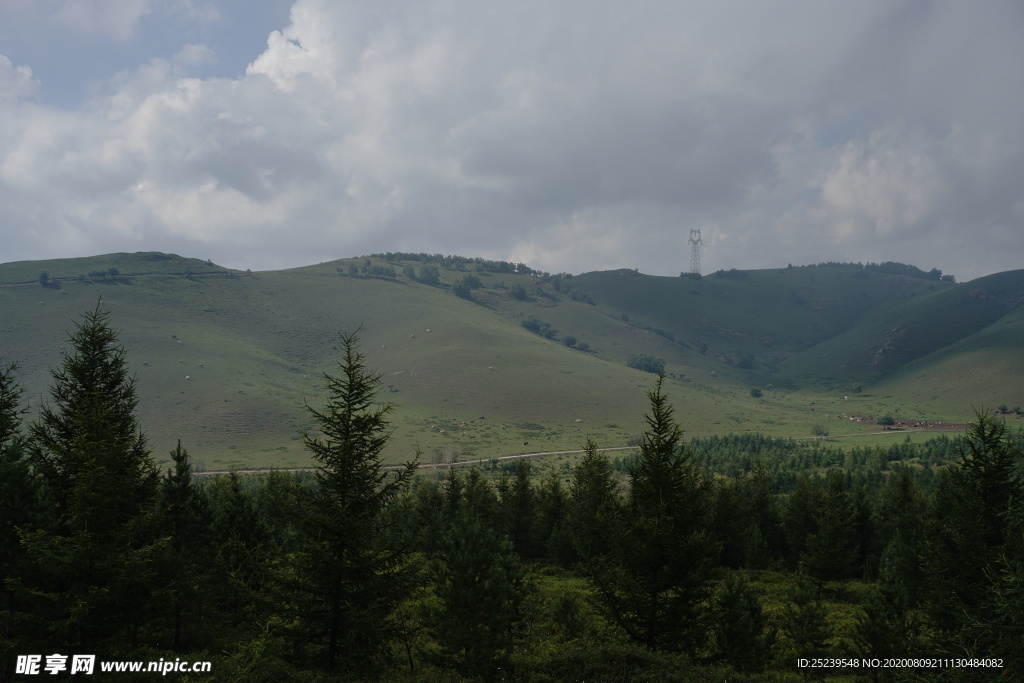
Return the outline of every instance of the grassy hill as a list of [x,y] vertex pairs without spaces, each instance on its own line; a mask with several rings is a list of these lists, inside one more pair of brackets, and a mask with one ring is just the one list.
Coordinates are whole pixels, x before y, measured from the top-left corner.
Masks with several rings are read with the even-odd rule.
[[[624,445],[641,432],[652,375],[627,367],[631,355],[663,359],[676,412],[689,435],[749,431],[804,437],[822,423],[833,433],[870,431],[848,421],[847,415],[894,411],[929,419],[963,421],[974,405],[1020,404],[1024,270],[961,284],[845,266],[721,272],[701,279],[654,277],[627,270],[552,276],[505,264],[447,257],[430,261],[407,255],[339,260],[285,271],[242,273],[202,261],[153,252],[0,264],[0,356],[17,362],[32,405],[39,405],[49,384],[48,369],[59,365],[73,321],[99,301],[110,310],[138,377],[140,419],[157,457],[164,457],[179,439],[206,468],[304,464],[301,433],[310,426],[302,406],[324,402],[321,375],[335,364],[338,331],[359,329],[367,362],[382,373],[382,399],[396,404],[389,458],[400,462],[419,448],[428,462],[447,448],[464,458],[579,447],[588,435],[607,446]],[[469,300],[452,294],[468,278],[472,288]],[[424,269],[437,268],[438,282],[426,284]],[[761,398],[750,396],[752,386],[764,389]],[[854,382],[865,390],[850,396]],[[39,285],[44,270],[52,281]]]

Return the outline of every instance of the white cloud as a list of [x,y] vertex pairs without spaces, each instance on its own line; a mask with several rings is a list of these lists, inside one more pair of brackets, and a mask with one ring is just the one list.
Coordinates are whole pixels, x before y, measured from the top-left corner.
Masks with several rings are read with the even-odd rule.
[[[913,4],[867,3],[598,3],[350,2],[297,0],[289,24],[270,34],[265,48],[238,78],[197,78],[189,74],[212,59],[216,46],[186,43],[169,59],[152,59],[109,78],[106,89],[81,107],[62,112],[31,101],[37,85],[29,69],[0,60],[0,192],[12,224],[31,225],[18,257],[45,253],[52,234],[87,252],[200,244],[205,256],[243,267],[277,267],[372,251],[427,250],[521,260],[552,271],[631,266],[672,275],[688,265],[687,229],[702,226],[714,267],[758,267],[801,258],[761,248],[799,246],[802,260],[902,260],[956,272],[958,261],[982,270],[984,245],[955,255],[930,244],[973,223],[1003,240],[1004,249],[990,257],[992,270],[1008,268],[1024,237],[1018,185],[1024,171],[1024,96],[1014,83],[1024,52],[1017,40],[1024,19],[1002,5],[966,12],[956,3]],[[92,10],[79,27],[126,40],[148,13],[179,11],[211,21],[210,6],[183,2],[69,2],[62,4],[67,16]]]
[[0,103],[12,103],[20,99],[28,98],[35,94],[39,84],[33,77],[32,70],[28,66],[22,65],[15,66],[8,57],[0,53]]

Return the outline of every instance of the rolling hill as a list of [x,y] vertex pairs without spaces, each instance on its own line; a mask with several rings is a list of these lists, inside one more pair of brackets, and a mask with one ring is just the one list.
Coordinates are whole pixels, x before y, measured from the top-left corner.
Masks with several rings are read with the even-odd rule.
[[924,419],[964,421],[974,406],[1023,403],[1024,271],[1002,273],[959,285],[908,267],[871,268],[841,264],[752,271],[726,271],[702,278],[649,276],[629,270],[550,275],[512,264],[464,258],[392,254],[338,260],[284,271],[240,272],[195,259],[153,252],[0,264],[0,357],[16,362],[32,406],[45,399],[49,369],[58,365],[74,320],[101,299],[119,330],[138,379],[140,420],[158,459],[173,448],[178,438],[206,468],[305,464],[300,434],[310,426],[303,406],[323,403],[322,374],[334,366],[338,331],[358,329],[368,364],[382,372],[382,399],[396,404],[389,458],[400,462],[419,448],[427,461],[455,448],[463,458],[576,447],[588,436],[607,446],[624,445],[641,432],[652,375],[626,366],[631,357],[663,358],[676,414],[690,435],[747,431],[804,437],[823,424],[834,434],[871,429],[849,423],[848,415],[888,412]]

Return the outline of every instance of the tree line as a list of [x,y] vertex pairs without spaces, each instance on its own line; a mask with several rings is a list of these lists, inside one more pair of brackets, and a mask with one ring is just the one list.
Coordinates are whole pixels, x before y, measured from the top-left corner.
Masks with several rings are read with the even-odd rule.
[[660,376],[648,393],[649,409],[636,456],[611,462],[590,440],[575,467],[537,477],[525,460],[495,480],[478,468],[449,472],[440,479],[415,476],[415,459],[396,470],[383,467],[392,407],[377,400],[381,376],[367,367],[355,334],[342,335],[338,368],[325,376],[328,402],[308,409],[319,430],[302,438],[317,468],[313,474],[272,473],[260,478],[194,476],[188,451],[179,441],[166,472],[159,471],[136,417],[135,382],[108,315],[99,304],[76,324],[69,353],[53,371],[49,400],[27,425],[14,363],[0,367],[0,633],[4,680],[11,680],[16,654],[99,653],[106,659],[213,659],[215,680],[727,680],[760,674],[798,677],[793,658],[920,656],[1000,659],[1001,667],[971,672],[1006,679],[1024,674],[1024,516],[1021,475],[1022,439],[993,414],[979,414],[962,439],[935,442],[930,463],[913,444],[894,446],[874,468],[867,450],[842,457],[822,446],[797,467],[792,443],[754,435],[686,441]]

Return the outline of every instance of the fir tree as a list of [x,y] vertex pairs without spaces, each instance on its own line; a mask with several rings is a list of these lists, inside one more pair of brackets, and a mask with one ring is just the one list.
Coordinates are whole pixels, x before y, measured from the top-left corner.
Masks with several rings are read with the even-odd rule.
[[403,550],[395,545],[391,526],[383,511],[407,485],[416,464],[410,463],[396,473],[385,471],[381,453],[390,436],[386,418],[392,406],[375,404],[381,375],[367,370],[355,333],[341,335],[342,356],[336,377],[325,373],[328,402],[323,409],[306,408],[319,426],[321,436],[304,435],[304,444],[317,464],[317,492],[302,515],[304,542],[295,557],[290,576],[282,577],[293,593],[298,624],[292,635],[301,643],[313,646],[326,669],[353,669],[379,659],[391,635],[389,616],[404,594]]
[[166,547],[167,553],[164,559],[164,570],[168,584],[165,593],[174,650],[180,650],[187,623],[202,606],[201,588],[210,578],[207,570],[209,559],[202,541],[207,537],[210,523],[207,499],[194,482],[188,450],[183,449],[179,439],[176,449],[170,453],[174,465],[161,481],[158,493],[158,507],[162,529],[169,541]]
[[987,413],[979,413],[960,444],[960,462],[945,473],[936,490],[929,527],[923,545],[925,596],[922,606],[931,623],[940,651],[974,657],[998,656],[994,650],[997,642],[1005,641],[1002,634],[1022,631],[1024,616],[1007,614],[1003,603],[994,597],[1003,590],[1012,604],[1018,604],[1019,578],[1014,576],[1024,557],[1024,504],[1024,486],[1020,473],[1024,452],[1021,434],[1008,434],[1003,420]]
[[569,502],[567,514],[567,526],[576,556],[585,562],[605,555],[610,551],[608,528],[609,520],[616,510],[617,502],[615,493],[616,487],[612,468],[606,456],[598,451],[597,444],[588,438],[585,443],[583,456],[574,469],[572,481],[569,490]]
[[22,572],[26,570],[24,549],[21,544],[20,535],[46,521],[46,505],[41,488],[41,483],[28,464],[21,432],[22,415],[27,411],[21,404],[22,387],[16,382],[17,363],[12,363],[0,368],[0,655],[6,663],[12,661],[16,653],[30,647],[24,636],[32,620],[31,607],[13,588]]
[[705,640],[707,624],[707,603],[710,591],[709,573],[719,549],[709,534],[709,486],[702,472],[690,462],[692,456],[680,443],[682,431],[672,416],[673,410],[662,390],[663,375],[648,394],[651,405],[640,453],[630,472],[630,491],[628,503],[614,522],[611,537],[612,548],[609,556],[594,565],[593,574],[600,606],[606,617],[621,628],[634,640],[650,649],[695,650]]
[[[797,657],[811,659],[826,656],[828,650],[826,642],[832,635],[826,618],[827,612],[825,606],[819,601],[817,589],[802,576],[798,576],[798,581],[788,591],[788,600],[783,609],[782,630],[792,642],[795,647]],[[809,675],[809,670],[803,669],[804,676]]]
[[758,597],[743,574],[732,573],[726,580],[715,601],[716,613],[714,632],[718,658],[742,672],[760,672],[769,660],[771,647],[775,637],[774,631],[766,632],[767,623]]
[[[118,332],[109,325],[109,313],[102,311],[99,302],[94,310],[85,314],[69,339],[74,351],[65,357],[61,367],[52,371],[51,403],[43,403],[38,420],[31,427],[30,459],[54,494],[57,509],[68,523],[74,520],[77,527],[100,533],[117,528],[154,500],[158,474],[135,416],[138,401],[134,377],[129,375],[126,349],[117,345]],[[85,479],[99,478],[87,486]]]
[[435,591],[439,604],[427,614],[432,633],[441,646],[439,661],[442,665],[453,666],[465,675],[496,681],[498,669],[507,668],[524,592],[524,574],[521,564],[508,539],[502,539],[469,509],[461,509],[446,537],[433,573]]
[[117,344],[117,332],[109,326],[109,315],[98,307],[84,315],[70,339],[74,351],[65,357],[61,368],[52,371],[51,403],[45,403],[31,429],[29,456],[54,499],[56,520],[46,528],[20,534],[31,570],[24,573],[23,591],[32,598],[40,624],[45,624],[52,646],[81,647],[107,642],[118,648],[135,646],[145,625],[151,622],[156,605],[156,558],[160,550],[152,513],[158,475],[133,412],[137,404],[134,378],[128,375],[126,351]]

